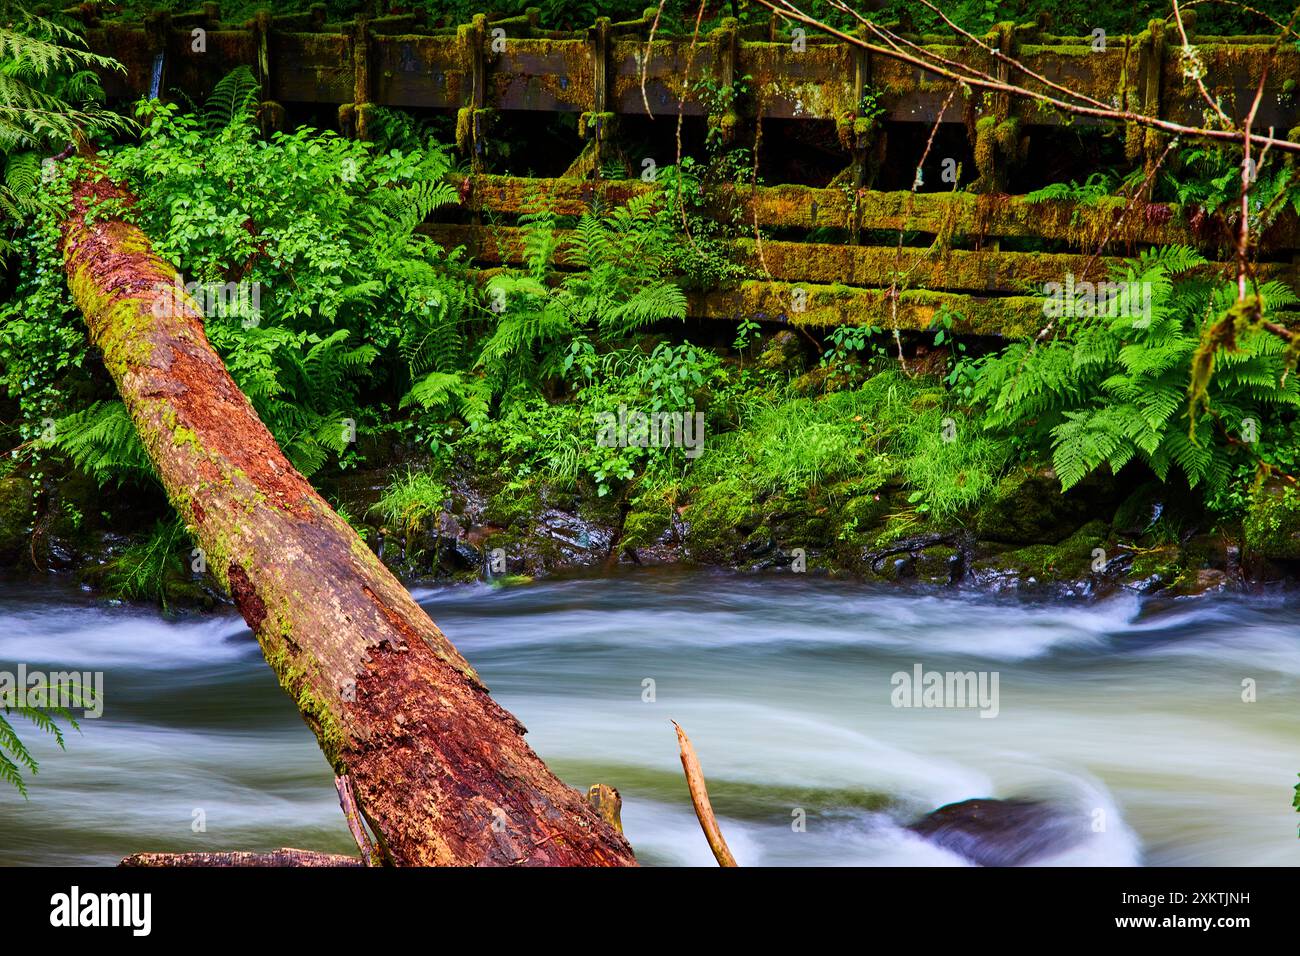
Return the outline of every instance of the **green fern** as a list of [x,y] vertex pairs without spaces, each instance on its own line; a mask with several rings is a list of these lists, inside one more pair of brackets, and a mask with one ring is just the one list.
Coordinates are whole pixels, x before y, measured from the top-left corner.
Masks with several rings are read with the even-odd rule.
[[257,108],[260,85],[250,67],[239,66],[219,80],[206,100],[203,109],[204,122],[209,133],[217,133],[231,126],[250,121]]
[[154,469],[139,439],[135,426],[122,402],[115,400],[95,403],[81,411],[72,413],[56,421],[49,444],[68,455],[78,467],[95,478],[101,484],[137,479],[150,480],[155,478]]
[[[497,317],[495,326],[480,348],[478,362],[498,395],[562,370],[569,343],[594,333],[612,342],[660,320],[685,318],[687,304],[684,292],[669,276],[668,253],[677,238],[657,195],[646,193],[603,213],[587,210],[565,241],[556,235],[557,217],[545,209],[523,216],[525,269],[493,276],[484,289],[488,310]],[[564,272],[554,268],[557,259],[564,261]]]
[[[986,427],[1015,440],[1027,457],[1048,453],[1063,488],[1068,489],[1102,466],[1116,472],[1134,460],[1141,460],[1163,481],[1175,470],[1213,501],[1225,490],[1239,453],[1235,439],[1250,419],[1258,425],[1281,410],[1300,406],[1300,391],[1294,378],[1285,377],[1284,344],[1257,328],[1240,328],[1230,350],[1216,352],[1212,382],[1206,370],[1203,402],[1215,415],[1196,417],[1188,399],[1203,338],[1235,299],[1235,288],[1186,275],[1205,260],[1186,246],[1147,250],[1115,272],[1111,279],[1150,292],[1149,315],[1110,315],[1065,319],[1059,337],[1043,343],[1019,343],[998,354],[962,364],[955,375],[973,381],[973,397],[984,409]],[[1295,304],[1296,293],[1280,283],[1268,283],[1262,291],[1271,308]]]
[[132,127],[130,121],[98,105],[105,98],[95,70],[126,71],[112,59],[89,52],[79,35],[47,18],[30,14],[20,8],[3,11],[9,15],[0,24],[0,156],[5,157],[4,185],[0,189],[0,214],[13,219],[30,209],[37,177],[31,165],[35,157],[21,159],[15,167],[13,157],[68,144],[92,132],[122,132]]
[[[53,736],[60,749],[66,749],[64,735],[55,718],[64,719],[73,729],[80,730],[79,724],[68,709],[60,706],[51,707],[13,706],[5,705],[0,716],[0,780],[13,785],[24,798],[29,797],[24,773],[37,774],[39,767],[38,762],[18,735],[8,716],[14,713],[28,720],[41,730]],[[80,692],[73,692],[73,698],[80,698]],[[80,699],[72,701],[80,705]]]

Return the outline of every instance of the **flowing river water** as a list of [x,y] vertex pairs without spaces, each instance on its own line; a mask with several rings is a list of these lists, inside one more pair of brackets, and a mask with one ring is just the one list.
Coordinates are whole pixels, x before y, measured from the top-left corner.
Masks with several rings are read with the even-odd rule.
[[[1091,605],[1016,602],[972,595],[907,593],[839,582],[668,569],[500,588],[478,585],[416,590],[418,598],[505,705],[529,727],[531,744],[564,780],[582,788],[599,781],[621,790],[626,833],[644,864],[712,864],[685,791],[671,719],[682,723],[696,745],[724,832],[741,865],[964,865],[967,860],[915,834],[906,826],[939,805],[979,797],[1042,800],[1073,836],[1039,848],[1034,863],[1099,865],[1300,865],[1292,789],[1300,769],[1300,601],[1293,597],[1212,598],[1157,606],[1126,596]],[[69,586],[0,584],[0,669],[103,671],[105,714],[82,722],[61,753],[28,722],[13,720],[42,763],[27,800],[0,784],[0,864],[110,864],[135,851],[296,847],[353,853],[325,760],[235,612],[168,618],[149,610],[113,606]],[[898,707],[894,674],[912,674],[931,671],[997,674],[996,717],[982,717],[979,707]]]

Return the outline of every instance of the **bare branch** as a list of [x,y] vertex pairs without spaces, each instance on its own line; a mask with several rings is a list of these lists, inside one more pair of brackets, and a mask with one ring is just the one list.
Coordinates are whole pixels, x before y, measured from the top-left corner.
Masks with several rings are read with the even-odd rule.
[[734,867],[738,866],[721,832],[709,799],[703,773],[691,742],[681,727],[673,720],[678,740],[681,759],[695,811],[710,847],[721,867]]
[[[787,0],[757,0],[761,4],[782,17],[799,22],[867,51],[904,62],[941,77],[982,89],[1033,100],[1072,115],[1089,117],[1114,122],[1126,122],[1184,137],[1222,142],[1238,142],[1243,135],[1235,129],[1222,130],[1186,125],[1128,110],[1097,107],[1085,104],[1067,102],[1057,97],[1013,83],[990,79],[969,65],[959,64],[957,69],[936,61],[936,54],[924,52],[930,59],[900,50],[897,46],[908,42],[878,25],[874,28],[897,45],[891,47],[869,42],[838,29],[804,13]],[[1260,147],[1269,146],[1285,152],[1300,154],[1300,143],[1252,133],[1248,135],[1253,144]],[[925,50],[918,47],[918,54]]]

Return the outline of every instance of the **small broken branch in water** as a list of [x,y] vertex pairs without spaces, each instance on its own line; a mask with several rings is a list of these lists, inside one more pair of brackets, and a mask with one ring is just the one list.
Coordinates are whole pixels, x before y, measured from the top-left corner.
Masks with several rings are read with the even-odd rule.
[[595,784],[589,788],[587,796],[588,802],[606,822],[620,833],[624,833],[621,821],[621,797],[617,789],[604,784]]
[[681,727],[673,720],[678,740],[681,759],[695,811],[710,847],[720,867],[737,867],[738,865],[721,832],[709,799],[702,769],[691,742]]
[[364,864],[368,866],[383,865],[382,855],[376,851],[367,833],[363,819],[357,805],[351,781],[347,774],[336,776],[335,782],[341,806],[351,833],[361,852]]
[[216,852],[139,853],[125,857],[118,865],[122,867],[147,867],[154,868],[193,867],[358,867],[367,865],[364,860],[350,856],[290,848],[281,848],[267,853],[239,851]]

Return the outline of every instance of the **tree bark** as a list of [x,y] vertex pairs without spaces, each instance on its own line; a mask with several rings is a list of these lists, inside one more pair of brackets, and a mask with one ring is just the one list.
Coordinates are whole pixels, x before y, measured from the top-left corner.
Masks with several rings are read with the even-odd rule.
[[522,739],[526,728],[491,698],[476,673],[372,551],[291,466],[206,339],[201,313],[171,266],[154,254],[144,233],[114,215],[88,222],[87,212],[107,198],[133,204],[131,194],[92,173],[76,182],[61,245],[70,288],[169,496],[201,547],[211,572],[229,591],[285,691],[293,698],[337,774],[350,776],[359,806],[386,861],[414,865],[635,865],[629,844],[575,791],[558,780]]
[[142,868],[209,867],[361,867],[365,865],[361,859],[344,855],[289,848],[282,848],[266,853],[258,853],[243,851],[164,853],[138,853],[130,855],[119,862],[118,866]]

